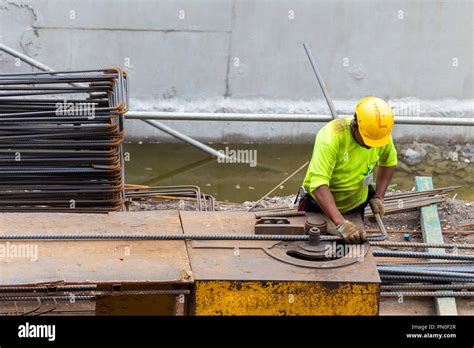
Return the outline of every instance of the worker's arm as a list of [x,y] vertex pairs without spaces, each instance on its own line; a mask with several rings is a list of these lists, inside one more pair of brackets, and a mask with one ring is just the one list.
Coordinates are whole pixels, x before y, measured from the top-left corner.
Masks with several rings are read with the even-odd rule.
[[376,185],[376,189],[375,196],[378,197],[383,200],[384,196],[389,185],[392,179],[394,173],[396,169],[396,166],[390,166],[386,167],[380,166],[377,171]]
[[360,230],[355,224],[350,221],[346,220],[342,215],[336,206],[335,201],[332,194],[329,189],[327,185],[322,185],[313,190],[313,195],[316,199],[319,205],[325,214],[336,226],[336,230],[343,238],[346,243],[360,243],[366,240],[365,230]]
[[327,185],[321,185],[313,191],[313,196],[315,197],[318,204],[321,208],[327,217],[329,217],[333,223],[337,226],[343,223],[345,219],[340,212],[337,207],[333,196],[329,189]]

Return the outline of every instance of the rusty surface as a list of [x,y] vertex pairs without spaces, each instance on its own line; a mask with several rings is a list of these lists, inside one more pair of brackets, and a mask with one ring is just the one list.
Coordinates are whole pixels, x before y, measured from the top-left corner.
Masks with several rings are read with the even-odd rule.
[[274,217],[264,217],[257,220],[255,226],[255,234],[264,234],[295,235],[299,235],[304,234],[305,225],[300,223],[295,223],[295,222],[283,217],[278,218]]
[[[374,260],[370,252],[359,262],[345,267],[329,269],[314,269],[296,266],[275,259],[266,254],[263,248],[277,244],[273,242],[238,241],[188,241],[188,251],[194,274],[195,280],[246,280],[269,281],[275,280],[296,281],[316,281],[324,283],[353,282],[364,283],[381,282],[375,266]],[[184,211],[180,213],[184,233],[214,234],[234,233],[239,234],[253,234],[255,225],[255,213],[239,212],[198,212]]]
[[[192,283],[192,274],[184,241],[108,241],[72,240],[70,241],[12,241],[9,246],[30,245],[37,248],[37,261],[30,258],[0,258],[0,285],[20,285],[58,282],[67,283]],[[150,212],[95,214],[4,213],[0,215],[0,234],[55,233],[131,233],[150,234],[160,233],[169,234],[182,233],[178,211],[155,211]],[[5,247],[8,242],[1,242]]]

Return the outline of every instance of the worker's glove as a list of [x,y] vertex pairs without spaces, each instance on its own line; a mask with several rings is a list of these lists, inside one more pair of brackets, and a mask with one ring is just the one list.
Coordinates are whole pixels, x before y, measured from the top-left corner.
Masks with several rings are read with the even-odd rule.
[[384,208],[384,204],[382,199],[378,197],[373,197],[369,202],[369,204],[374,214],[379,214],[381,218],[382,217],[383,217],[385,209]]
[[336,227],[337,231],[340,233],[343,238],[344,242],[351,244],[355,244],[364,242],[366,239],[366,234],[364,230],[360,230],[355,224],[347,220],[344,220],[344,222]]

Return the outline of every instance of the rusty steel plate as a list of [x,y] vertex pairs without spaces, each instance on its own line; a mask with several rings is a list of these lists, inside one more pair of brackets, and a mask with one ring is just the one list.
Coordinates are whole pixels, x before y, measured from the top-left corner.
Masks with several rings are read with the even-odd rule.
[[[344,282],[367,283],[379,283],[380,280],[372,254],[369,251],[361,261],[344,267],[319,269],[298,266],[281,261],[267,254],[264,249],[269,248],[279,243],[274,241],[207,241],[187,241],[190,260],[195,280],[238,280],[273,281],[277,280],[286,281],[313,281],[335,283]],[[202,234],[207,235],[230,234],[254,234],[255,222],[255,213],[241,212],[205,212],[184,211],[180,212],[184,234]]]
[[[0,258],[0,285],[22,285],[60,282],[73,283],[192,283],[191,270],[184,241],[96,240],[51,240],[47,241],[29,240],[15,240],[11,241],[1,240],[0,245],[31,245],[37,247],[37,259],[29,258]],[[177,211],[149,211],[145,212],[121,212],[106,214],[29,213],[0,213],[0,234],[62,233],[95,234],[135,233],[140,234],[178,234],[182,232],[179,214]]]

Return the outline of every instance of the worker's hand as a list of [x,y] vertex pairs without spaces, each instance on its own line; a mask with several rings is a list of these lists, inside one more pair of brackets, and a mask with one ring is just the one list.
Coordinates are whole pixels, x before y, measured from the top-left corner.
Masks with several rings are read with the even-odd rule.
[[364,242],[366,239],[366,234],[364,230],[360,230],[355,224],[347,220],[343,220],[345,221],[336,227],[337,231],[341,234],[345,242],[351,244],[355,244]]
[[373,197],[369,202],[369,204],[374,214],[379,214],[381,218],[382,217],[383,217],[385,209],[384,208],[384,204],[382,199],[378,197]]

